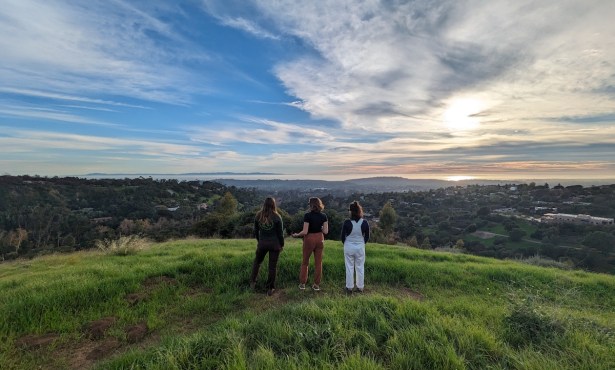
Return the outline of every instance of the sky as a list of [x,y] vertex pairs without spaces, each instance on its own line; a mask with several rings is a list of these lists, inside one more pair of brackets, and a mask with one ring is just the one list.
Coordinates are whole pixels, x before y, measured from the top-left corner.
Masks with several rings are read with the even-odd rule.
[[0,173],[13,175],[78,176],[90,173],[170,174],[204,172],[269,173],[276,177],[337,179],[382,176],[448,179],[615,178],[615,0],[510,1],[506,0],[324,0],[316,1],[265,0],[103,1],[79,0],[0,0]]

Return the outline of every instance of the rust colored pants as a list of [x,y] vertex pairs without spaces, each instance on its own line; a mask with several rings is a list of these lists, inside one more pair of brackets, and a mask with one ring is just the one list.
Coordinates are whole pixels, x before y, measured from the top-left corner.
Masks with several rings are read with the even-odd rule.
[[306,284],[308,277],[309,261],[313,252],[314,255],[315,270],[314,275],[314,284],[320,285],[322,274],[322,258],[324,246],[324,234],[320,232],[318,233],[310,233],[304,236],[303,245],[303,255],[300,273],[300,284]]

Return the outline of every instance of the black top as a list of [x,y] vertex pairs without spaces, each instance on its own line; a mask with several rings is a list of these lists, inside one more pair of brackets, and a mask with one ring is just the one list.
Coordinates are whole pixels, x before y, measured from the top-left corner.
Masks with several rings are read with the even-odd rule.
[[[353,228],[353,224],[352,224],[351,220],[347,219],[344,222],[342,229],[341,238],[342,243],[344,243],[347,236],[352,232]],[[365,243],[367,243],[369,239],[370,235],[370,230],[368,222],[364,219],[363,218],[363,222],[361,224],[361,232],[362,232]]]
[[262,223],[258,221],[258,218],[255,219],[254,224],[254,235],[257,241],[266,240],[276,241],[279,243],[280,247],[284,247],[283,224],[281,217],[277,215],[273,215],[272,222],[268,223]]
[[314,211],[310,211],[304,215],[304,222],[309,222],[308,233],[317,233],[322,232],[322,228],[324,223],[328,221],[327,215],[325,213]]

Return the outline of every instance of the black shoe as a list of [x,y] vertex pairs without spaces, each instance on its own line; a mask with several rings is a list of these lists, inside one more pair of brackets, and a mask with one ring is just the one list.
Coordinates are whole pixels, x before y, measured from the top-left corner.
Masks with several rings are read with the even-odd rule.
[[345,291],[346,295],[352,295],[353,291],[351,290],[353,289],[345,288]]
[[267,293],[268,296],[272,296],[274,294],[275,290],[276,289],[272,288],[268,290]]
[[355,292],[358,293],[363,293],[364,291],[364,289],[356,288]]

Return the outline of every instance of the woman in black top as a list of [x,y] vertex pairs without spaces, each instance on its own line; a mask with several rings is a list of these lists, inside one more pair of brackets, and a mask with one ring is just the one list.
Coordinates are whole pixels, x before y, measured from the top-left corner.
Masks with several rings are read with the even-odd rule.
[[269,253],[269,272],[268,279],[266,283],[267,294],[272,295],[275,290],[275,283],[278,257],[284,246],[283,223],[281,216],[277,212],[275,200],[269,197],[265,199],[262,209],[257,214],[254,223],[254,234],[257,241],[257,247],[250,280],[250,287],[254,289],[260,266],[264,259],[266,254]]
[[320,284],[322,276],[322,258],[324,246],[324,237],[328,232],[328,219],[326,214],[322,212],[325,207],[319,198],[313,197],[309,199],[310,212],[304,214],[304,222],[302,232],[292,234],[293,237],[304,237],[303,244],[303,254],[302,263],[300,271],[300,283],[299,288],[304,291],[308,276],[308,271],[310,258],[313,252],[315,267],[313,290],[320,291]]

